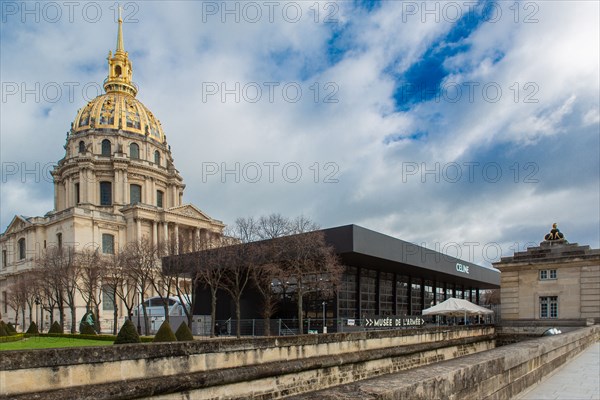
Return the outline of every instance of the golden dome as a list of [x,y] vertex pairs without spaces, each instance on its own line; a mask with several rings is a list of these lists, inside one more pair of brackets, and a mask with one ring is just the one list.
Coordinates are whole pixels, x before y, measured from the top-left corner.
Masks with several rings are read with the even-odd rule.
[[92,129],[105,129],[120,130],[146,136],[163,143],[165,142],[165,136],[159,121],[154,116],[142,103],[135,98],[138,89],[132,80],[133,67],[123,46],[122,20],[119,7],[117,46],[115,53],[109,52],[108,59],[108,76],[103,84],[106,94],[98,96],[87,104],[83,109],[79,110],[73,125],[72,134],[80,133]]
[[150,110],[134,97],[129,95],[118,92],[109,92],[94,99],[79,111],[73,125],[73,135],[91,129],[110,129],[117,130],[121,129],[125,132],[129,132],[141,135],[147,136],[162,143],[165,142],[165,136],[159,121],[154,116]]

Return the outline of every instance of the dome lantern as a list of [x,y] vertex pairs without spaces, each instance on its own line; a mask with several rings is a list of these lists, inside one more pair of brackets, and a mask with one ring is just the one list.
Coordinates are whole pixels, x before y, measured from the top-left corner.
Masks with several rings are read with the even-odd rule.
[[137,93],[137,88],[132,81],[132,64],[128,57],[128,53],[124,50],[121,13],[121,9],[119,6],[118,32],[117,39],[117,46],[114,55],[109,51],[108,62],[108,76],[104,83],[104,88],[106,93],[121,92],[135,97]]

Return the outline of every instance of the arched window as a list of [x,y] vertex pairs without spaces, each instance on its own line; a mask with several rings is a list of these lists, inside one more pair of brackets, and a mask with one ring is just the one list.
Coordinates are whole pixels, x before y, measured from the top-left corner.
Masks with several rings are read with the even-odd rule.
[[101,155],[104,156],[110,156],[111,154],[111,142],[107,139],[106,139],[102,141],[101,146]]
[[130,146],[130,158],[133,159],[139,159],[139,146],[135,143],[131,143]]
[[161,163],[161,155],[159,151],[157,149],[154,154],[154,162],[156,165],[160,165]]
[[130,204],[132,204],[141,203],[142,199],[141,198],[141,189],[142,189],[140,185],[132,184],[130,186]]
[[79,147],[78,149],[79,153],[85,153],[85,143],[82,141],[79,142]]
[[18,249],[19,259],[21,260],[25,259],[26,255],[26,245],[25,238],[22,238],[18,240]]
[[100,182],[100,205],[106,206],[105,205],[109,206],[112,205],[112,186],[111,182]]

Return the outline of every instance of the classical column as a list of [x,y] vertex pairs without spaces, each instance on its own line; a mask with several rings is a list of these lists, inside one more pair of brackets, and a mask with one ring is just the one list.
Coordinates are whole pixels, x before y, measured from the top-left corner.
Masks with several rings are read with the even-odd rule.
[[136,237],[138,241],[141,241],[142,237],[141,236],[141,219],[137,218],[136,221]]
[[116,205],[117,204],[124,204],[124,202],[123,185],[121,184],[122,180],[123,173],[121,169],[116,169],[115,171],[114,178],[115,182],[114,183],[114,188],[115,192],[114,197]]
[[130,202],[130,195],[128,185],[128,178],[127,171],[125,170],[123,171],[122,180],[123,194],[124,204],[129,204]]
[[175,254],[179,254],[179,228],[178,224],[175,224],[174,227],[174,248]]
[[79,171],[79,181],[80,199],[80,203],[86,203],[88,202],[87,191],[87,178],[85,174],[85,170],[86,169],[82,168]]
[[165,244],[165,245],[169,245],[168,228],[168,222],[163,222],[163,240]]
[[152,240],[153,245],[156,246],[158,245],[158,232],[157,225],[158,225],[156,221],[153,221]]
[[64,182],[65,188],[65,208],[66,208],[70,207],[72,202],[71,199],[71,192],[72,194],[71,185],[70,187],[71,182],[70,178],[65,178]]

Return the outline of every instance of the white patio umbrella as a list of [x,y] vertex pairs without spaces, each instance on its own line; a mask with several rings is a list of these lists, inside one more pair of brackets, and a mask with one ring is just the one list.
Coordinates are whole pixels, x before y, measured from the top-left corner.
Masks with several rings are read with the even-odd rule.
[[467,315],[474,315],[493,314],[493,311],[470,302],[466,300],[454,298],[449,298],[443,302],[422,311],[422,316],[431,315],[459,316],[464,316],[465,320],[466,320]]

